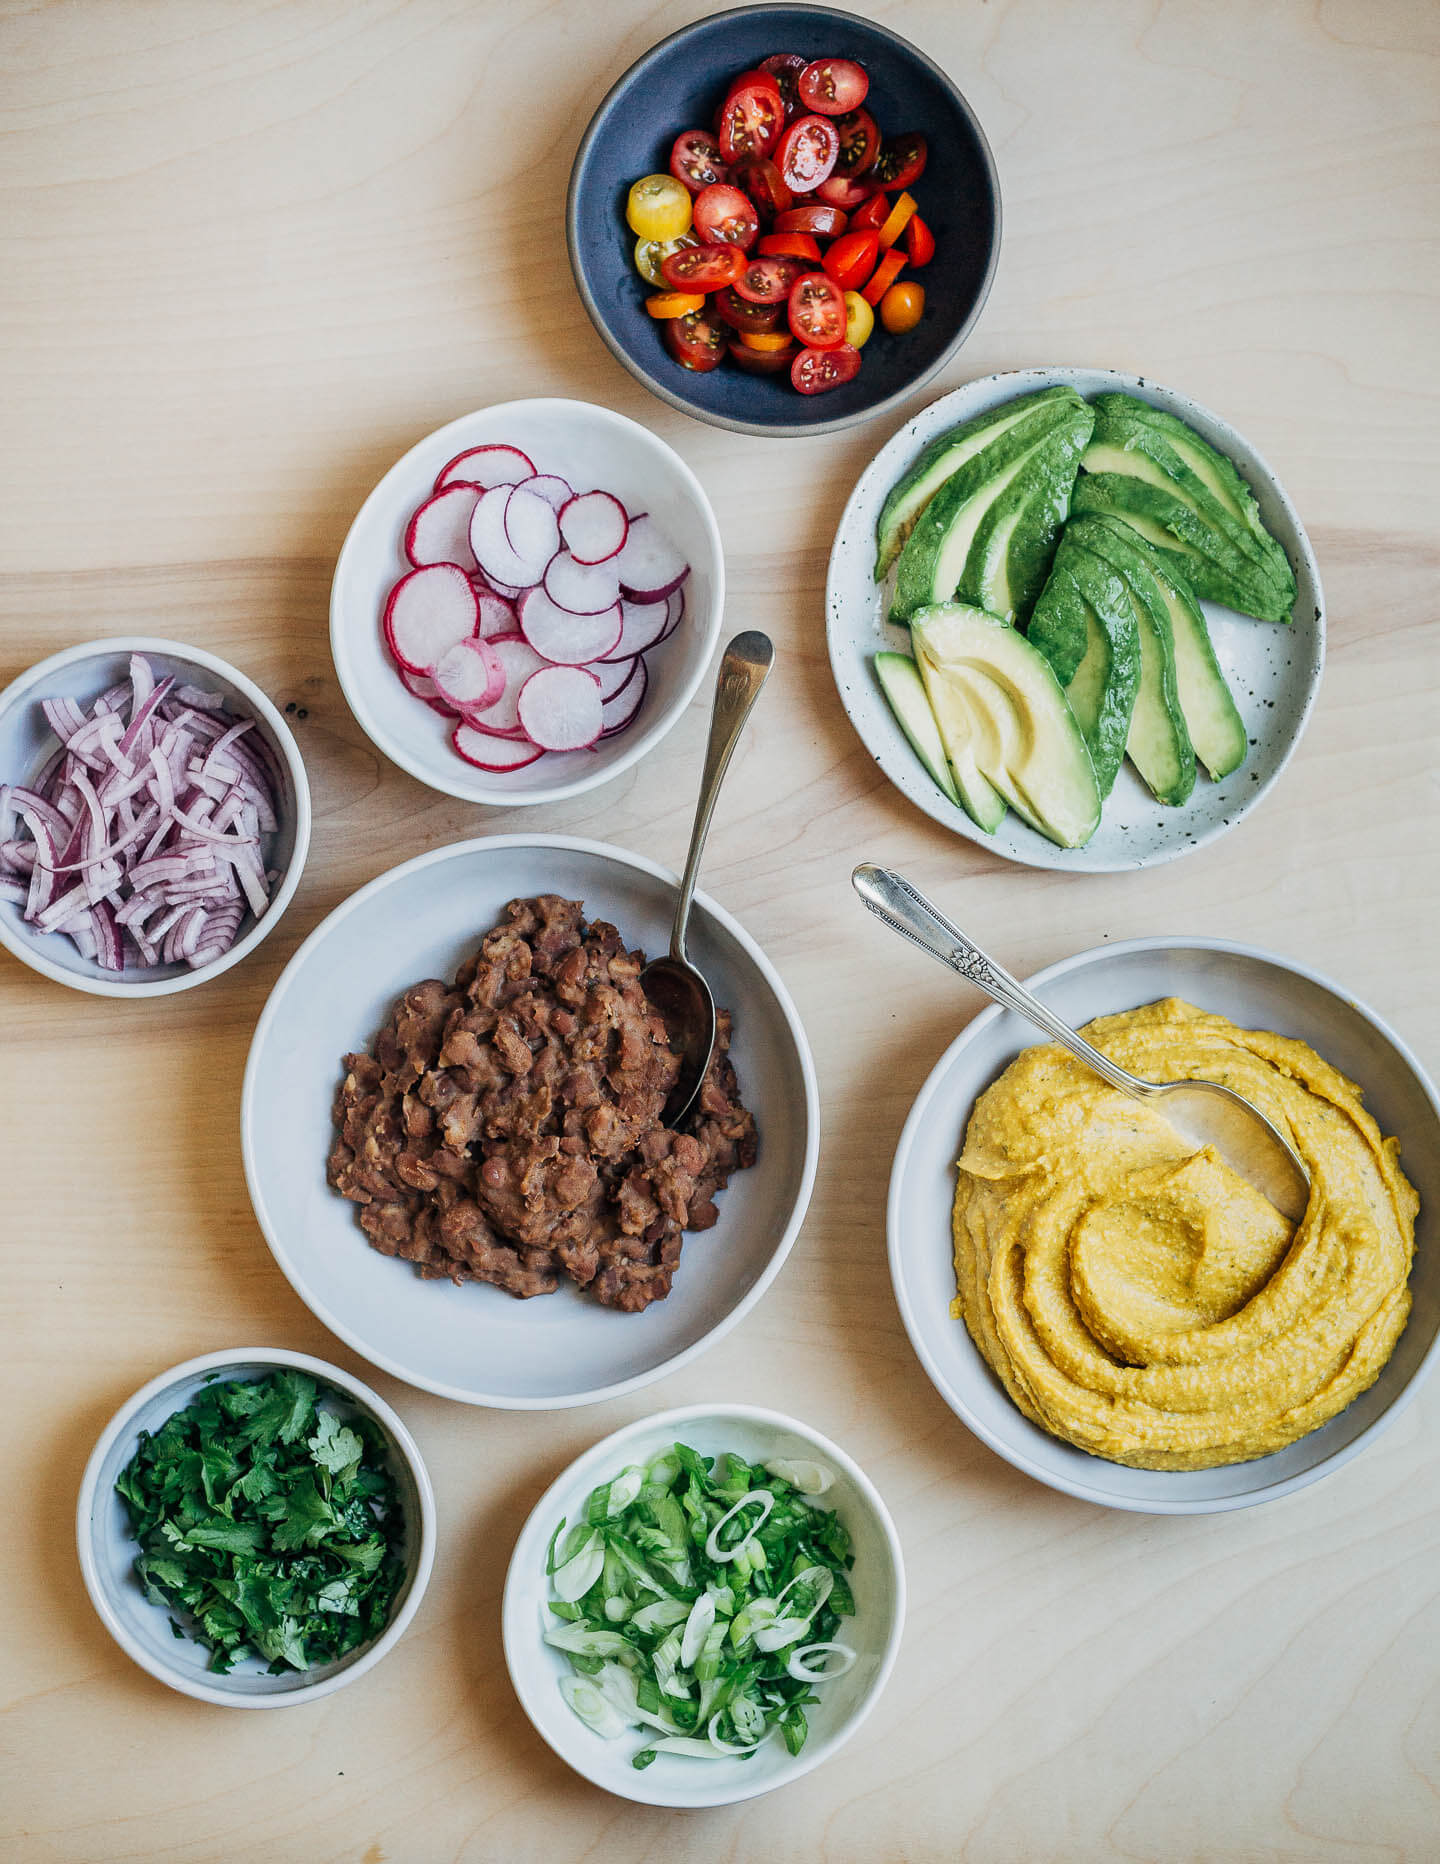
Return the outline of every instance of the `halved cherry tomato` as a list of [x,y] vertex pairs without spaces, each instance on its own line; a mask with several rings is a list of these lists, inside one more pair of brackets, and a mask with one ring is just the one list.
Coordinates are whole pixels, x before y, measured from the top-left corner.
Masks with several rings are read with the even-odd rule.
[[809,193],[830,176],[835,166],[839,148],[839,139],[834,123],[823,115],[810,114],[798,118],[785,130],[774,155],[791,193]]
[[694,228],[703,240],[716,244],[733,246],[746,252],[758,236],[759,222],[754,204],[737,188],[721,182],[705,188],[694,200]]
[[745,332],[740,335],[740,340],[743,345],[758,352],[773,353],[789,350],[793,346],[794,338],[787,332],[777,331],[768,332]]
[[874,190],[867,182],[855,180],[840,173],[838,169],[815,191],[818,200],[841,209],[848,214],[852,212],[872,197]]
[[769,234],[761,237],[756,250],[761,255],[769,257],[791,258],[818,264],[821,256],[819,244],[813,236],[802,234]]
[[791,382],[798,392],[808,395],[825,392],[853,379],[861,365],[860,351],[850,344],[842,341],[837,347],[823,348],[803,347],[791,365]]
[[846,342],[858,349],[862,348],[873,332],[875,318],[873,310],[858,291],[851,290],[844,293],[847,313]]
[[638,179],[630,188],[627,200],[626,217],[631,230],[641,239],[666,241],[678,238],[689,230],[692,217],[691,197],[686,188],[671,174],[651,174]]
[[[905,264],[905,255],[893,248],[885,254],[871,278],[863,290],[863,295],[867,303],[873,307],[878,304]],[[669,260],[666,267],[668,277]]]
[[874,271],[880,252],[879,237],[874,231],[851,232],[835,240],[825,253],[822,263],[824,271],[837,283],[843,292],[859,290]]
[[869,78],[863,67],[854,61],[843,58],[827,58],[811,62],[800,75],[797,86],[801,102],[809,109],[830,116],[839,116],[855,110],[863,103],[869,88]]
[[820,203],[809,203],[777,216],[775,227],[776,233],[801,233],[810,234],[821,240],[836,238],[846,230],[848,216],[838,208]]
[[880,244],[887,249],[895,245],[917,210],[917,204],[913,196],[906,192],[902,192],[895,198],[888,215],[879,232]]
[[925,136],[917,132],[908,132],[900,136],[885,139],[870,171],[871,178],[886,191],[909,187],[924,170],[928,157],[928,145]]
[[750,257],[741,278],[737,279],[733,288],[739,297],[755,305],[782,306],[787,302],[791,288],[805,267],[799,258],[768,256]]
[[690,129],[681,133],[672,147],[669,165],[671,174],[693,194],[698,194],[704,187],[727,180],[727,170],[716,138],[706,129]]
[[658,320],[674,319],[704,307],[705,299],[702,294],[676,291],[655,293],[645,299],[645,307],[651,318]]
[[843,293],[833,279],[823,272],[811,272],[800,277],[793,286],[788,303],[788,319],[791,330],[801,343],[820,350],[844,342],[846,317]]
[[772,76],[778,85],[785,110],[787,123],[799,111],[798,77],[809,63],[803,54],[794,53],[786,54],[781,53],[770,56],[761,61],[760,70]]
[[749,74],[760,81],[742,84],[727,95],[721,111],[718,136],[721,155],[727,162],[734,163],[772,154],[780,140],[785,119],[778,88],[768,74]]
[[835,172],[854,178],[869,170],[881,148],[881,135],[874,117],[865,109],[856,109],[834,120],[840,140],[840,147]]
[[878,230],[888,216],[890,203],[884,192],[877,192],[851,214],[850,230]]
[[672,356],[682,367],[697,372],[707,372],[718,366],[724,356],[727,341],[723,326],[702,310],[696,310],[671,320],[664,325],[664,340]]
[[666,284],[676,291],[707,294],[734,283],[746,268],[743,253],[733,245],[709,244],[682,249],[667,255],[660,266]]
[[781,89],[778,77],[763,66],[744,69],[729,80],[725,93],[727,100],[741,90],[757,85],[781,95]]
[[785,212],[792,206],[793,197],[774,161],[767,157],[756,157],[737,166],[730,177],[733,184],[747,195],[762,217]]
[[655,241],[637,240],[634,252],[636,269],[647,282],[658,289],[663,287],[665,282],[660,267],[666,255],[685,246],[692,246],[700,243],[688,232],[675,241]]
[[784,348],[777,350],[759,350],[749,347],[737,337],[728,344],[728,353],[731,359],[746,372],[758,375],[773,375],[788,371],[796,347],[791,339],[787,339]]
[[936,245],[934,236],[927,224],[917,213],[910,221],[906,234],[906,244],[909,263],[914,267],[922,267],[928,264],[934,256]]
[[903,334],[913,329],[922,318],[925,302],[925,288],[915,283],[895,284],[886,292],[880,303],[880,318],[886,330],[894,334]]
[[717,314],[734,329],[742,333],[760,333],[774,330],[780,323],[785,307],[783,303],[759,304],[748,300],[738,294],[733,287],[725,287],[713,297],[713,307]]

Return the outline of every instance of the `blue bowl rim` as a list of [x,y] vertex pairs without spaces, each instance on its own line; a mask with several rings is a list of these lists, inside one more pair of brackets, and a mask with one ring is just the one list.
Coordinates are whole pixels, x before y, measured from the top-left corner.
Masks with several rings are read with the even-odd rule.
[[[839,431],[893,411],[934,377],[948,363],[967,338],[986,305],[997,267],[1002,239],[1002,200],[997,166],[988,139],[970,103],[947,73],[919,47],[881,22],[836,8],[764,1],[703,16],[653,44],[616,79],[592,114],[572,160],[566,203],[566,244],[574,282],[591,322],[615,358],[654,395],[685,415],[734,432],[780,438],[804,438]],[[616,98],[660,51],[717,22],[788,10],[853,26],[857,19],[928,70],[957,105],[975,137],[993,204],[994,224],[985,270],[970,310],[940,354],[910,381],[871,407],[839,417],[800,424],[752,421],[697,407],[656,377],[616,339],[605,321],[579,258],[579,205],[576,179]]]

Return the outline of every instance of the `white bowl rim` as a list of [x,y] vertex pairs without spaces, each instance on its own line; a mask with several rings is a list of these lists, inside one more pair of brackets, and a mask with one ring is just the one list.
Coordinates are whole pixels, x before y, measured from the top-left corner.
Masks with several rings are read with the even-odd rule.
[[[973,1434],[1014,1467],[1051,1488],[1097,1505],[1129,1512],[1167,1516],[1229,1512],[1276,1500],[1329,1476],[1356,1456],[1407,1409],[1440,1358],[1439,1330],[1405,1387],[1377,1418],[1347,1444],[1291,1477],[1232,1496],[1172,1500],[1120,1496],[1057,1473],[990,1429],[971,1410],[928,1349],[909,1295],[899,1247],[901,1187],[915,1140],[956,1054],[1009,1011],[994,1003],[972,1019],[939,1058],[918,1093],[902,1130],[891,1169],[886,1209],[887,1247],[892,1285],[909,1340],[938,1394]],[[1094,946],[1053,963],[1024,980],[1032,991],[1101,959],[1119,954],[1181,950],[1211,951],[1260,961],[1312,982],[1360,1015],[1390,1044],[1415,1077],[1440,1121],[1440,1094],[1413,1050],[1378,1013],[1322,972],[1266,948],[1243,942],[1180,934],[1151,936]],[[993,1377],[964,1329],[964,1350],[972,1351],[988,1377]]]
[[784,1266],[807,1214],[817,1169],[820,1138],[820,1108],[817,1076],[806,1033],[791,995],[765,952],[737,920],[702,890],[697,889],[693,900],[743,948],[776,998],[796,1051],[805,1088],[807,1139],[798,1197],[764,1272],[729,1313],[699,1339],[651,1369],[588,1391],[553,1397],[477,1394],[418,1374],[364,1340],[316,1299],[276,1234],[265,1206],[253,1144],[252,1104],[258,1056],[288,980],[331,927],[391,883],[427,867],[482,851],[555,849],[602,857],[679,887],[678,877],[659,863],[616,845],[577,836],[513,834],[477,837],[439,847],[383,872],[340,903],[306,938],[277,979],[254,1030],[244,1074],[241,1103],[241,1142],[245,1175],[256,1219],[282,1272],[312,1313],[334,1334],[372,1364],[415,1387],[463,1403],[504,1410],[543,1411],[575,1408],[621,1396],[681,1369],[721,1339],[759,1303]]
[[[354,1681],[381,1660],[399,1640],[417,1612],[433,1570],[437,1537],[435,1497],[427,1466],[409,1429],[385,1399],[353,1374],[315,1356],[275,1347],[243,1347],[217,1350],[188,1359],[156,1375],[128,1398],[106,1425],[88,1459],[79,1490],[76,1509],[77,1552],[85,1586],[99,1619],[128,1656],[158,1681],[193,1698],[226,1708],[273,1709],[316,1700]],[[234,1694],[200,1677],[169,1669],[138,1643],[113,1609],[100,1580],[94,1552],[93,1521],[101,1470],[110,1451],[146,1405],[169,1388],[195,1376],[250,1364],[304,1371],[371,1411],[412,1473],[419,1499],[420,1531],[407,1596],[383,1632],[355,1660],[325,1678],[286,1691],[254,1696]]]
[[[365,499],[347,531],[332,578],[329,611],[330,649],[337,676],[351,712],[372,743],[391,761],[428,788],[483,806],[510,808],[557,802],[585,793],[623,773],[666,736],[691,702],[704,676],[719,635],[724,611],[726,558],[715,512],[695,472],[663,438],[638,422],[604,405],[569,396],[526,397],[471,411],[422,436],[387,470]],[[578,410],[602,424],[636,433],[660,451],[664,465],[690,494],[714,557],[715,589],[710,622],[697,648],[694,668],[669,707],[659,713],[619,752],[582,777],[522,792],[509,790],[456,757],[457,773],[448,781],[427,768],[380,724],[366,700],[349,658],[340,614],[339,587],[363,524],[390,504],[415,455],[446,435],[458,439],[475,421],[519,417],[536,410]]]
[[0,715],[24,699],[31,690],[64,669],[101,654],[121,653],[162,654],[218,675],[239,692],[272,731],[285,759],[294,792],[295,830],[292,856],[263,916],[221,956],[201,968],[168,978],[130,981],[78,974],[57,964],[34,944],[16,934],[5,915],[0,914],[0,942],[30,968],[60,984],[93,995],[125,999],[167,996],[194,988],[225,972],[256,948],[279,920],[298,887],[307,856],[312,826],[312,809],[307,772],[295,738],[271,699],[247,676],[221,658],[201,648],[162,637],[121,635],[89,641],[55,653],[23,672],[0,692]]
[[[860,1727],[884,1691],[898,1655],[907,1613],[907,1588],[901,1540],[889,1510],[872,1481],[850,1455],[815,1428],[794,1417],[769,1408],[740,1403],[701,1402],[646,1415],[604,1437],[574,1458],[548,1486],[522,1525],[508,1564],[501,1608],[503,1648],[513,1688],[536,1732],[562,1761],[603,1790],[640,1803],[688,1809],[736,1803],[789,1784],[829,1759]],[[544,1522],[585,1465],[605,1461],[634,1437],[660,1429],[677,1429],[698,1420],[723,1422],[730,1419],[781,1429],[802,1439],[842,1469],[871,1511],[889,1551],[895,1577],[889,1631],[876,1675],[868,1692],[845,1723],[812,1749],[809,1742],[783,1775],[752,1786],[745,1782],[703,1801],[658,1791],[661,1782],[650,1779],[654,1769],[636,1773],[637,1791],[623,1795],[551,1739],[531,1709],[532,1692],[518,1654],[519,1606],[512,1611],[512,1595],[518,1584],[517,1563],[521,1547],[535,1522]]]

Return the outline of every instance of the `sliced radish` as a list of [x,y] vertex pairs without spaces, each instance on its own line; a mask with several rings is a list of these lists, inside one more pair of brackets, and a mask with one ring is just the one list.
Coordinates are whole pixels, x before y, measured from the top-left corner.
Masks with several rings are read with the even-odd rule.
[[471,573],[477,566],[469,540],[469,527],[479,492],[477,488],[462,484],[452,484],[423,503],[413,515],[407,528],[404,541],[405,554],[414,567],[451,563]]
[[605,491],[592,491],[573,498],[559,513],[559,535],[577,563],[592,565],[603,562],[619,553],[625,544],[630,522],[620,501]]
[[544,499],[533,494],[527,485],[512,487],[504,512],[504,528],[506,539],[519,562],[525,566],[526,573],[520,580],[525,585],[539,584],[547,565],[561,545],[557,516],[552,506]]
[[549,474],[538,474],[524,482],[526,491],[544,498],[557,513],[574,497],[573,490],[567,481],[557,475]]
[[510,542],[505,527],[506,510],[514,489],[510,486],[498,486],[482,493],[477,501],[471,524],[470,539],[480,570],[492,584],[516,589],[526,586],[531,579],[528,574],[529,566],[520,560]]
[[614,649],[622,630],[621,608],[618,602],[611,608],[594,615],[580,614],[557,607],[543,587],[529,589],[522,595],[517,606],[520,628],[532,647],[548,661],[556,664],[579,666],[602,659]]
[[452,746],[464,760],[482,770],[500,772],[522,768],[536,761],[543,753],[541,748],[528,739],[502,736],[462,721],[452,733]]
[[613,607],[619,599],[620,592],[614,561],[593,565],[582,565],[565,550],[551,558],[544,574],[544,587],[553,603],[575,614],[596,614]]
[[479,599],[464,571],[449,563],[416,568],[393,586],[384,610],[383,627],[391,653],[400,666],[413,673],[428,673],[447,649],[474,634],[479,612]]
[[432,676],[440,698],[448,702],[457,712],[478,713],[493,705],[505,690],[506,676],[500,660],[489,641],[473,638],[456,644],[437,661]]
[[647,651],[663,637],[668,617],[668,609],[665,604],[649,603],[637,603],[627,600],[621,603],[622,627],[619,641],[604,658],[608,660],[624,660]]
[[505,682],[501,695],[490,707],[470,713],[472,721],[485,729],[502,735],[522,729],[518,712],[518,700],[521,689],[532,675],[550,664],[534,650],[520,633],[508,636],[492,637],[487,644],[499,658]]
[[683,585],[667,598],[667,616],[664,629],[654,645],[658,645],[674,633],[685,613],[685,597]]
[[456,482],[477,485],[483,489],[512,484],[534,476],[536,470],[528,457],[516,447],[500,444],[491,444],[467,450],[456,456],[442,469],[435,482],[436,491]]
[[523,585],[510,584],[496,578],[487,576],[477,567],[472,578],[481,594],[491,593],[512,604],[522,591]]
[[607,703],[622,691],[643,663],[638,655],[628,660],[598,662],[593,664],[590,670],[594,672],[601,685],[602,702]]
[[532,674],[519,692],[518,716],[521,727],[541,749],[561,751],[586,748],[597,740],[603,727],[603,705],[599,680],[584,667],[550,665]]
[[612,736],[625,729],[633,722],[643,703],[648,687],[648,670],[642,658],[636,664],[636,674],[613,696],[603,703],[601,740]]
[[479,617],[476,629],[477,638],[491,639],[518,631],[518,617],[513,603],[487,589],[479,594]]
[[625,543],[614,563],[622,591],[630,599],[642,602],[661,602],[683,583],[689,573],[689,566],[659,530],[653,519],[646,513],[631,519]]
[[434,680],[427,675],[413,673],[403,668],[398,668],[402,683],[410,693],[440,715],[453,720],[457,716],[456,708],[446,703],[440,696]]

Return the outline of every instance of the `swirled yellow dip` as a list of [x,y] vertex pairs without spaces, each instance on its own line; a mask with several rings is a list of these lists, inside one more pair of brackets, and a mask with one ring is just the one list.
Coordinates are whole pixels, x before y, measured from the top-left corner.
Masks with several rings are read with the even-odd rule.
[[1373,1383],[1395,1347],[1410,1310],[1408,1283],[1418,1196],[1399,1168],[1399,1141],[1384,1137],[1362,1104],[1360,1090],[1301,1041],[1255,1032],[1172,998],[1089,1024],[1088,1039],[1121,1065],[1150,1080],[1206,1078],[1232,1087],[1266,1113],[1295,1146],[1312,1178],[1307,1212],[1296,1229],[1209,1147],[1198,1151],[1157,1110],[1117,1093],[1057,1045],[1025,1050],[976,1103],[959,1163],[953,1222],[957,1296],[952,1308],[1023,1413],[1052,1433],[1106,1460],[1155,1469],[1207,1468],[1272,1453],[1324,1424]]

